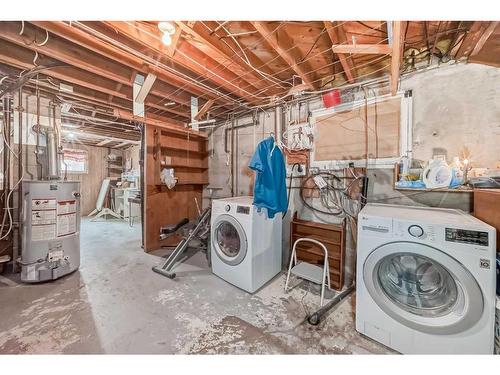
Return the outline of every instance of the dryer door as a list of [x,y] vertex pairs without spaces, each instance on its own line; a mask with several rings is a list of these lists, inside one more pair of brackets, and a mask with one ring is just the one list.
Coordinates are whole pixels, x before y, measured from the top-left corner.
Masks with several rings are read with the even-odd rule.
[[225,263],[229,265],[238,265],[243,261],[247,253],[247,239],[243,228],[239,222],[232,216],[224,214],[219,216],[212,225],[212,245],[218,257]]
[[377,247],[366,259],[363,268],[363,278],[367,289],[372,298],[382,310],[394,319],[408,327],[424,332],[436,334],[451,334],[464,331],[476,324],[482,314],[484,306],[482,292],[477,282],[471,273],[460,263],[455,259],[436,248],[427,245],[410,242],[394,242]]

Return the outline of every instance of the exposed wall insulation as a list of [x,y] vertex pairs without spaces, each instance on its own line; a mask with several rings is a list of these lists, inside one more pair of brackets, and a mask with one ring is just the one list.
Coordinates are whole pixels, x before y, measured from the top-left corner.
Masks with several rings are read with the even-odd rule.
[[[339,160],[355,160],[364,159],[366,151],[365,146],[368,142],[368,158],[386,158],[399,156],[400,118],[401,99],[397,97],[367,105],[361,105],[353,109],[324,115],[316,117],[314,151],[314,159],[318,161]],[[366,116],[366,108],[368,108],[368,116]]]

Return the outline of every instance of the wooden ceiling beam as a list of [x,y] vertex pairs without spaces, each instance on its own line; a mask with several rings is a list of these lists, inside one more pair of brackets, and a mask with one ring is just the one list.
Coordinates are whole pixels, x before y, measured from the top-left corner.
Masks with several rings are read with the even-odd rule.
[[[118,99],[132,101],[132,93],[130,87],[115,82],[108,79],[102,78],[97,79],[92,73],[77,68],[72,66],[68,66],[44,71],[42,74],[70,84],[76,86],[90,90],[88,93],[83,93],[79,95],[96,101],[96,95],[93,93],[101,93],[106,94],[106,98],[98,99],[103,104],[112,105]],[[34,56],[29,50],[13,44],[9,42],[0,40],[0,61],[13,66],[23,69],[30,69],[34,67],[32,60]],[[184,105],[184,112],[167,107],[154,104],[160,102],[165,98],[174,97],[173,95],[165,95],[164,84],[156,84],[145,104],[147,107],[151,107],[182,116],[187,119],[190,118],[187,105]],[[126,108],[131,108],[129,103]],[[42,61],[47,60],[45,57]],[[83,90],[77,90],[78,92]]]
[[390,85],[391,95],[396,95],[397,92],[400,73],[400,66],[403,54],[403,39],[404,35],[402,31],[402,21],[393,21],[392,26],[392,45],[391,70],[391,74]]
[[489,24],[480,37],[470,55],[470,56],[474,56],[478,54],[480,52],[484,45],[490,37],[500,23],[499,21],[491,21],[493,22],[489,22]]
[[134,69],[139,72],[145,73],[150,72],[156,75],[163,83],[168,82],[175,87],[186,87],[183,91],[177,92],[178,100],[170,99],[179,103],[179,98],[184,98],[187,103],[192,95],[197,96],[205,95],[209,98],[215,99],[220,103],[225,105],[234,103],[231,100],[220,97],[197,86],[187,78],[181,77],[165,69],[146,64],[143,59],[119,48],[112,44],[101,40],[78,28],[69,25],[61,21],[32,21],[32,23],[48,31],[74,43],[108,58],[117,61]]
[[214,103],[214,101],[212,100],[205,103],[195,116],[194,119],[197,121],[199,121],[210,109]]
[[[324,21],[324,25],[327,30],[328,35],[332,43],[332,47],[335,44],[344,44],[347,40],[343,26],[338,24],[338,22]],[[355,70],[353,61],[351,56],[343,53],[337,52],[337,54],[347,80],[350,84],[354,82],[354,72]]]
[[389,54],[393,51],[391,45],[387,44],[333,44],[332,47],[333,52],[337,53],[352,54]]
[[[182,40],[178,42],[175,55],[168,55],[169,50],[159,39],[158,30],[151,25],[135,21],[106,21],[105,24],[123,35],[160,54],[167,55],[171,58],[173,62],[182,66],[200,76],[205,77],[234,95],[244,99],[252,103],[257,103],[256,98],[251,96],[251,92],[257,91],[257,88],[252,86],[252,84],[242,79],[230,69],[226,69],[210,56],[205,55],[204,53],[187,42]],[[176,29],[182,30],[181,26]]]
[[[194,38],[188,41],[192,45],[214,59],[218,64],[222,64],[227,70],[232,71],[239,76],[245,76],[244,80],[249,82],[249,88],[260,90],[267,89],[272,93],[276,93],[276,87],[270,86],[268,81],[262,79],[262,76],[257,73],[248,65],[241,60],[239,56],[235,56],[235,52],[228,46],[214,35],[211,35],[207,28],[200,23],[196,23],[191,26],[184,22],[175,23],[187,34]],[[266,71],[270,74],[274,74],[268,70]]]
[[[82,86],[97,91],[125,99],[131,99],[131,93],[129,94],[124,90],[116,91],[116,85],[114,81],[103,79],[99,80],[99,84],[96,83],[95,75],[71,66],[65,66],[43,71],[43,74],[64,81]],[[23,69],[30,69],[34,67],[33,62],[34,54],[28,50],[5,41],[0,40],[0,61],[17,67]]]
[[19,26],[17,22],[2,22],[0,25],[0,38],[20,46],[37,52],[41,54],[87,71],[123,84],[129,85],[129,78],[131,73],[131,69],[114,61],[87,50],[83,49],[56,36],[50,34],[48,41],[42,46],[29,42],[35,40],[35,35],[39,36],[42,31],[30,24],[26,23],[23,31],[23,35],[19,35]]
[[104,140],[99,142],[99,143],[96,144],[96,146],[103,146],[107,144],[112,142],[112,140],[110,139],[104,139]]
[[182,128],[174,123],[172,120],[166,118],[160,120],[158,116],[148,116],[146,113],[146,117],[138,117],[134,116],[132,112],[118,109],[115,109],[114,114],[115,116],[125,120],[142,122],[148,125],[156,126],[164,128],[176,133],[180,134],[184,134],[188,133],[192,136],[201,138],[206,139],[209,135],[192,130],[188,128]]
[[303,66],[297,63],[298,59],[293,54],[293,41],[284,33],[280,34],[279,41],[274,29],[273,29],[265,22],[260,22],[252,21],[251,23],[258,32],[267,42],[301,79],[310,89],[314,89],[313,80],[309,78],[304,69]]
[[455,59],[459,59],[463,57],[469,57],[473,51],[479,41],[487,26],[484,25],[484,22],[476,21],[472,23],[472,24],[459,46],[455,55]]

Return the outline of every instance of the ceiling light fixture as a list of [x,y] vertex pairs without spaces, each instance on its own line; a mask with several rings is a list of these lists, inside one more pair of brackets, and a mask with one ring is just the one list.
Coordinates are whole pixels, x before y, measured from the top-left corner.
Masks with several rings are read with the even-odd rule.
[[167,21],[163,21],[158,23],[158,27],[162,34],[162,38],[161,39],[164,44],[168,46],[172,44],[172,39],[171,37],[176,31],[175,25],[171,22]]
[[176,104],[176,103],[172,101],[170,102],[164,103],[164,106],[171,106]]

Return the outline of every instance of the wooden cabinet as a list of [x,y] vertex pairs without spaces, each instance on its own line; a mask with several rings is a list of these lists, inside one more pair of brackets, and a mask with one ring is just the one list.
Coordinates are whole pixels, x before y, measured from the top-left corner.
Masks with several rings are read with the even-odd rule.
[[475,217],[496,228],[497,232],[497,251],[500,252],[500,189],[474,189],[474,210],[473,214]]
[[[203,185],[208,183],[208,142],[205,135],[198,133],[187,133],[181,134],[159,126],[146,125],[145,187],[144,237],[145,241],[144,248],[146,252],[158,249],[163,245],[176,245],[181,239],[177,236],[172,236],[164,240],[159,240],[160,226],[175,224],[185,218],[194,219],[198,217],[196,199],[201,206]],[[170,167],[174,169],[174,174],[177,179],[176,186],[170,189],[161,184],[160,174],[162,169]]]
[[[344,283],[344,268],[345,246],[345,222],[341,224],[326,224],[303,220],[299,219],[296,212],[291,223],[290,240],[290,247],[292,247],[294,242],[300,238],[309,238],[317,240],[324,244],[328,251],[330,277],[331,281],[331,288],[338,290],[342,290]],[[312,243],[304,242],[297,245],[297,255],[298,259],[312,264],[323,265],[324,256],[323,251],[320,247]]]

